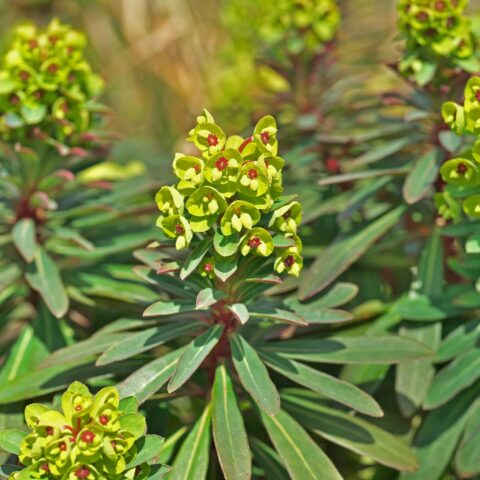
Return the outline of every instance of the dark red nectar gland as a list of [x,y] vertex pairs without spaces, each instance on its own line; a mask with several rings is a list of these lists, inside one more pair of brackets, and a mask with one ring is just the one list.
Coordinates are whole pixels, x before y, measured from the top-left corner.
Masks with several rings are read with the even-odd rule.
[[210,263],[206,263],[204,266],[204,271],[208,273],[210,273],[213,269],[214,268],[212,264]]
[[475,92],[475,97],[478,102],[480,102],[480,89]]
[[294,255],[290,255],[286,257],[284,261],[284,265],[288,268],[292,267],[294,265],[295,261],[295,260],[293,256]]
[[253,236],[255,237],[250,238],[248,242],[248,245],[253,249],[255,249],[259,247],[261,243],[261,241],[259,237]]
[[266,131],[262,131],[260,135],[261,139],[264,144],[267,144],[270,139],[270,134]]
[[460,163],[457,165],[456,172],[459,174],[463,176],[464,175],[467,173],[468,169],[467,165],[464,163]]
[[50,472],[50,469],[48,464],[43,464],[40,468],[46,472]]
[[36,49],[34,48],[38,47],[38,42],[35,40],[33,39],[28,42],[30,49]]
[[29,73],[25,71],[21,71],[19,75],[21,81],[26,82],[30,78],[30,74]]
[[109,420],[108,416],[104,415],[102,415],[99,417],[99,421],[103,426],[107,425]]
[[78,412],[82,410],[82,406],[81,405],[76,405],[74,408],[76,409],[74,410]]
[[58,71],[59,67],[57,64],[53,64],[48,67],[48,72],[52,74],[54,74]]
[[67,449],[67,444],[64,442],[63,442],[59,444],[59,447],[61,451],[66,451]]
[[256,179],[258,177],[258,173],[257,170],[252,168],[253,169],[249,169],[247,173],[248,177],[252,180]]
[[54,35],[50,35],[52,36],[49,36],[49,41],[53,44],[57,43],[58,39],[58,37]]
[[81,439],[86,443],[91,443],[93,442],[95,438],[95,434],[93,432],[89,431],[84,431],[81,437]]
[[443,11],[445,8],[445,2],[441,0],[440,0],[435,3],[435,9],[438,11]]
[[215,162],[215,165],[218,170],[222,171],[226,168],[228,167],[228,159],[222,156]]
[[217,146],[218,144],[218,136],[213,134],[209,134],[207,138],[207,142],[209,146]]
[[75,471],[75,475],[80,479],[84,479],[87,478],[90,474],[90,472],[88,468],[84,467],[81,468]]
[[182,235],[186,232],[185,231],[182,225],[178,224],[176,224],[175,227],[175,233],[178,235]]
[[18,104],[20,100],[18,96],[16,94],[12,94],[9,99],[10,104],[12,105],[16,105]]
[[46,434],[47,436],[51,436],[54,434],[54,430],[53,427],[49,427],[51,426],[47,427],[46,428]]
[[427,13],[425,12],[421,12],[416,15],[416,19],[421,22],[426,22],[428,19],[429,18]]
[[195,172],[198,173],[199,173],[201,168],[200,169],[200,165],[196,164],[194,167]]

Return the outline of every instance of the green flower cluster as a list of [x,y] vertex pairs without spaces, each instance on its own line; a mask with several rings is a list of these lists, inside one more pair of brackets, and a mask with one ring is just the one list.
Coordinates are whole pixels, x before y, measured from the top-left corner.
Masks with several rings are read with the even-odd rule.
[[20,446],[19,460],[26,468],[11,475],[10,480],[48,479],[77,480],[112,480],[133,479],[140,480],[148,477],[150,467],[146,463],[129,469],[127,465],[136,457],[135,441],[145,433],[145,418],[137,413],[124,413],[119,408],[119,393],[114,387],[103,388],[93,397],[85,385],[75,381],[62,396],[62,413],[39,404],[30,404],[25,411],[26,421],[31,431],[23,440]]
[[472,71],[478,68],[478,62],[469,61],[475,54],[475,39],[472,32],[470,19],[463,15],[469,0],[399,0],[397,6],[400,30],[406,38],[406,54],[399,64],[400,71],[408,76],[414,77],[419,84],[426,84],[432,79],[436,69],[441,62],[440,58],[452,66],[459,65],[465,70]]
[[[258,44],[258,39],[266,46],[271,47],[279,45],[286,48],[290,53],[297,54],[301,52],[305,53],[316,54],[322,51],[325,44],[333,39],[338,30],[340,22],[340,10],[335,0],[266,0],[259,2],[239,0],[230,3],[226,15],[226,25],[233,29],[239,28],[239,35],[250,36],[249,43]],[[251,12],[255,12],[254,19]]]
[[59,141],[64,141],[77,133],[86,132],[92,125],[92,114],[88,102],[100,92],[103,86],[101,78],[92,72],[91,67],[84,58],[85,36],[54,19],[45,30],[38,30],[34,24],[24,24],[15,29],[11,48],[6,52],[0,65],[0,135],[5,141],[24,141],[32,136],[39,138],[51,137]]
[[[167,236],[173,238],[178,250],[188,247],[194,238],[194,234],[201,238],[214,237],[209,255],[210,261],[201,264],[201,273],[213,276],[216,258],[234,255],[268,257],[276,254],[275,269],[278,273],[287,273],[298,276],[303,263],[301,255],[302,243],[296,232],[302,217],[301,205],[295,200],[282,198],[282,169],[285,161],[278,155],[277,126],[274,118],[270,116],[263,117],[256,125],[252,135],[246,138],[235,135],[228,137],[206,109],[204,115],[197,118],[197,126],[189,132],[189,139],[200,151],[201,157],[177,154],[173,162],[173,170],[179,180],[176,186],[163,186],[156,195],[156,202],[161,213],[157,224]],[[277,248],[278,240],[282,238],[282,248]]]
[[444,163],[440,170],[441,177],[447,184],[449,190],[436,196],[437,207],[442,215],[447,218],[458,218],[462,206],[466,214],[472,217],[480,218],[480,85],[480,77],[473,77],[467,82],[464,93],[464,104],[460,105],[454,102],[445,102],[442,107],[442,115],[445,122],[457,135],[471,135],[477,138],[471,148],[458,157],[449,160]]

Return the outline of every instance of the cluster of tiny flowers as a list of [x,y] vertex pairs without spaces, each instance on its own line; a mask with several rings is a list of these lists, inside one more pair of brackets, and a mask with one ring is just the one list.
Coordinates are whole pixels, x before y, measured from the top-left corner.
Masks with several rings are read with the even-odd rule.
[[469,18],[463,15],[469,0],[399,0],[397,4],[400,31],[405,35],[407,42],[407,56],[399,63],[400,70],[405,73],[415,73],[421,70],[424,61],[431,61],[434,56],[444,57],[448,60],[456,59],[467,59],[474,54],[475,47]]
[[[278,46],[284,47],[292,54],[303,52],[314,54],[321,52],[326,44],[334,38],[338,30],[340,22],[340,11],[336,0],[265,0],[260,2],[237,0],[229,3],[226,15],[227,23],[231,28],[252,29],[251,33],[257,45],[259,39],[268,46]],[[252,11],[255,11],[258,20],[254,19],[252,24]]]
[[476,218],[480,218],[480,194],[475,191],[480,188],[480,77],[471,77],[465,86],[463,106],[451,101],[443,104],[442,113],[445,123],[458,135],[471,135],[476,139],[471,148],[457,158],[450,159],[443,164],[440,170],[441,177],[451,188],[452,192],[436,195],[437,205],[441,214],[447,218],[456,218],[461,209],[458,202],[462,201],[463,209],[468,215]]
[[[221,127],[217,125],[209,112],[197,118],[197,126],[189,132],[189,139],[200,151],[201,157],[177,154],[173,163],[173,170],[179,180],[176,186],[163,186],[156,195],[156,202],[161,213],[157,224],[167,236],[173,238],[177,249],[184,249],[197,237],[213,236],[210,254],[200,267],[201,273],[213,276],[216,257],[226,255],[221,244],[228,243],[239,246],[237,255],[267,257],[275,255],[275,270],[279,273],[287,273],[298,276],[303,264],[301,255],[302,243],[297,234],[297,228],[301,221],[302,213],[300,204],[296,201],[282,201],[282,169],[285,161],[278,155],[277,126],[274,118],[270,116],[263,117],[257,124],[252,135],[246,138],[235,135],[227,137]],[[287,242],[287,248],[277,248],[274,241],[280,237]]]
[[[51,480],[55,479],[68,480],[97,480],[146,479],[149,473],[149,467],[146,463],[128,470],[126,465],[135,458],[136,452],[135,442],[139,437],[138,418],[144,423],[144,418],[138,414],[125,414],[119,410],[119,393],[114,387],[104,388],[93,397],[85,385],[75,381],[62,396],[62,413],[39,404],[30,404],[25,411],[26,420],[31,432],[23,440],[20,447],[19,460],[26,468],[11,475],[9,480],[40,479]],[[132,429],[132,415],[138,424]]]
[[61,141],[70,137],[74,134],[84,132],[90,128],[92,120],[88,102],[101,91],[103,83],[100,77],[93,73],[90,66],[83,56],[86,43],[85,36],[57,20],[53,20],[45,30],[39,30],[32,24],[21,25],[15,29],[11,47],[4,56],[0,66],[0,135],[4,140],[23,141],[32,136],[43,139],[51,137]]

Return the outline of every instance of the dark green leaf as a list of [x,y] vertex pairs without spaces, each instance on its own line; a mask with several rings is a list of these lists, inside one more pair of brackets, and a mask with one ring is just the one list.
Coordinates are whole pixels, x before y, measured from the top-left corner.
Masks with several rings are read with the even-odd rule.
[[14,226],[12,230],[12,239],[17,249],[26,262],[30,263],[33,261],[37,249],[36,232],[35,222],[31,218],[26,218],[18,221]]

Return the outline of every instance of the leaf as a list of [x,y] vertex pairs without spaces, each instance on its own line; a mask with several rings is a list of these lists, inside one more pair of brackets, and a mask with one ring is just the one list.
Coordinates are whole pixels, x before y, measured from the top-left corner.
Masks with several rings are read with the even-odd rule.
[[172,315],[180,313],[194,311],[195,309],[195,304],[189,301],[176,300],[174,301],[160,301],[156,302],[151,305],[144,311],[143,316],[146,317],[165,316]]
[[232,381],[228,372],[224,365],[219,365],[216,370],[214,383],[212,393],[212,409],[213,433],[218,457],[224,476],[226,480],[247,480],[251,478],[251,454],[243,421],[234,391]]
[[2,366],[0,373],[0,384],[4,384],[31,371],[32,365],[37,365],[48,355],[48,351],[43,343],[35,335],[33,327],[26,325],[23,329],[13,345],[5,363]]
[[136,438],[134,439],[138,439],[145,433],[146,427],[146,421],[145,417],[141,414],[137,413],[127,413],[119,416],[119,420],[120,428],[132,434]]
[[437,177],[439,166],[442,161],[444,156],[438,148],[432,148],[429,152],[422,156],[416,161],[406,177],[403,187],[403,195],[407,204],[413,204],[419,201],[426,195]]
[[308,325],[306,321],[299,315],[294,312],[290,312],[285,310],[279,309],[275,309],[275,312],[266,312],[260,311],[254,312],[250,312],[250,317],[263,318],[269,320],[291,323],[295,325],[299,325],[304,326]]
[[151,467],[151,471],[147,479],[145,480],[164,480],[168,478],[168,480],[172,479],[171,478],[170,474],[173,468],[167,465],[152,465]]
[[141,437],[136,443],[137,453],[135,457],[126,467],[128,469],[135,467],[145,462],[149,462],[154,461],[159,455],[164,443],[164,438],[157,435],[148,434],[144,437]]
[[117,386],[120,393],[121,397],[127,397],[131,395],[135,396],[140,404],[147,400],[159,390],[172,376],[179,358],[185,349],[181,348],[160,357],[148,363],[134,372],[119,384]]
[[454,133],[453,131],[447,130],[441,130],[438,135],[441,144],[448,152],[453,153],[459,148],[462,143],[462,138]]
[[447,315],[441,310],[431,305],[431,303],[428,297],[424,295],[419,295],[413,298],[405,297],[396,302],[394,308],[394,312],[398,314],[403,319],[417,321],[432,321],[443,320]]
[[250,318],[250,314],[245,304],[241,303],[237,303],[232,305],[228,305],[227,308],[231,311],[233,315],[242,325],[246,323],[249,319]]
[[421,293],[422,293],[430,297],[439,297],[442,293],[444,278],[444,255],[443,242],[440,228],[435,228],[432,233],[424,250],[422,251],[420,259],[418,276],[421,283]]
[[282,283],[282,279],[279,276],[271,274],[273,275],[268,275],[264,277],[259,278],[257,277],[247,278],[244,282],[251,283],[264,283],[269,284],[278,285]]
[[45,117],[47,113],[47,106],[43,104],[29,105],[22,103],[21,110],[22,115],[25,121],[29,125],[35,125],[41,122]]
[[224,329],[223,325],[218,324],[211,327],[205,332],[193,340],[187,345],[176,366],[175,371],[167,387],[168,392],[172,393],[182,386],[193,374],[200,366],[203,361],[217,344],[222,334]]
[[180,336],[191,334],[199,329],[203,324],[199,321],[193,322],[186,322],[170,325],[165,325],[151,328],[135,333],[131,334],[126,338],[108,348],[97,360],[97,365],[105,365],[122,360],[151,349]]
[[244,387],[262,409],[269,415],[276,415],[280,408],[280,398],[277,390],[269,375],[266,367],[256,352],[242,336],[235,334],[229,338],[232,351],[232,359],[240,380]]
[[[428,391],[432,379],[435,372],[431,358],[410,362],[401,363],[397,368],[395,383],[395,388],[397,400],[400,410],[405,417],[410,417],[422,403]],[[416,326],[415,328],[401,327],[400,334],[404,337],[421,342],[436,351],[441,337],[441,324],[437,323],[423,326]]]
[[284,467],[283,462],[275,450],[263,442],[255,438],[251,437],[250,440],[254,457],[254,461],[257,465],[261,466],[267,476],[267,478],[271,480],[289,480],[288,474]]
[[274,352],[286,357],[309,362],[348,364],[364,363],[369,364],[392,364],[431,356],[433,352],[425,345],[417,341],[392,335],[384,335],[380,336],[348,337],[333,337],[322,339],[291,340],[278,342],[272,342],[260,346],[259,350],[269,353]]
[[297,312],[321,309],[332,309],[338,307],[347,303],[357,296],[359,290],[358,286],[352,283],[338,282],[326,293],[316,300],[306,303],[302,303],[294,297],[287,299],[284,303]]
[[235,255],[231,257],[223,257],[216,260],[214,268],[214,272],[217,277],[223,282],[225,282],[234,274],[237,269],[238,265],[237,261],[237,257]]
[[401,150],[411,142],[410,138],[398,138],[383,144],[379,147],[370,149],[364,154],[351,161],[349,165],[349,169],[355,169],[360,166],[365,166],[377,162],[394,154]]
[[369,225],[360,232],[327,247],[317,258],[303,277],[300,285],[299,294],[301,300],[309,299],[321,291],[329,285],[350,266],[363,255],[370,246],[381,237],[392,229],[398,222],[406,209],[403,207],[399,207],[386,214]]
[[420,468],[414,473],[402,474],[400,480],[439,480],[450,461],[452,455],[467,421],[471,405],[479,393],[479,385],[463,392],[454,399],[437,409],[429,413],[424,419],[414,440],[414,445]]
[[48,255],[43,248],[38,247],[35,256],[35,271],[31,273],[26,273],[26,278],[31,287],[41,295],[52,313],[58,318],[64,317],[69,307],[69,301],[57,267],[53,261]]
[[327,440],[344,447],[359,454],[373,459],[382,464],[398,470],[413,471],[417,468],[417,462],[414,454],[405,442],[389,433],[357,416],[326,406],[317,395],[297,395],[295,390],[287,390],[281,395],[286,409],[290,413],[309,429]]
[[292,238],[277,234],[277,235],[273,236],[272,241],[273,239],[273,244],[275,248],[286,248],[295,247],[295,240]]
[[228,237],[223,235],[220,230],[217,230],[214,235],[213,239],[213,243],[215,250],[220,256],[225,257],[230,257],[236,253],[241,242],[243,237],[242,237],[236,232]]
[[177,451],[176,447],[181,438],[185,435],[186,432],[190,430],[187,426],[183,426],[173,433],[169,434],[168,438],[165,442],[160,453],[158,460],[159,463],[169,463],[169,462],[173,455]]
[[349,383],[345,382],[325,373],[295,361],[287,359],[275,354],[263,354],[268,365],[277,372],[295,382],[320,394],[325,397],[347,406],[361,413],[375,417],[379,417],[383,416],[383,411],[376,401],[369,395],[357,387]]
[[37,248],[36,233],[36,228],[34,220],[29,218],[25,218],[18,221],[14,226],[12,230],[12,239],[18,251],[27,263],[31,263],[34,259]]
[[206,407],[201,417],[196,423],[183,443],[173,465],[173,470],[168,480],[203,480],[206,478],[209,460],[210,442],[211,405],[209,403]]
[[180,273],[180,279],[183,280],[189,276],[200,264],[202,260],[206,254],[210,246],[211,242],[211,238],[206,238],[199,243],[191,252],[185,261]]
[[66,343],[62,327],[61,321],[55,318],[42,302],[39,302],[37,313],[32,325],[33,325],[36,337],[41,340],[50,352],[57,350],[66,346]]
[[464,352],[475,346],[480,338],[480,319],[475,319],[468,322],[463,323],[449,333],[439,346],[435,359],[438,362],[444,362],[453,358],[462,352]]
[[292,480],[341,480],[343,479],[330,460],[320,448],[309,436],[303,428],[292,418],[285,411],[281,410],[275,417],[271,417],[261,412],[262,421],[275,448],[284,462]]
[[20,445],[23,439],[26,437],[27,433],[23,431],[17,430],[5,430],[0,432],[0,449],[12,454],[17,455],[20,453]]
[[428,410],[436,408],[444,404],[454,397],[461,391],[474,384],[480,377],[480,348],[476,348],[459,355],[449,364],[444,368],[438,372],[433,381],[424,402],[424,408]]
[[468,418],[467,424],[461,441],[457,449],[455,457],[455,466],[460,478],[467,478],[472,477],[476,474],[480,473],[480,442],[478,441],[480,429],[480,402],[477,401]]
[[343,310],[333,309],[300,309],[300,311],[297,311],[308,324],[333,324],[346,322],[352,320],[353,318],[352,314]]
[[215,304],[222,299],[226,297],[226,293],[216,290],[209,287],[204,289],[199,292],[196,298],[196,309],[206,309],[211,306]]
[[18,465],[0,465],[0,478],[8,479],[12,473],[17,472],[23,469],[23,467]]

